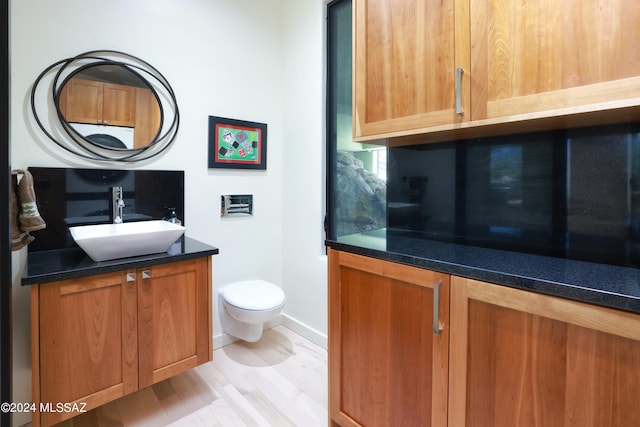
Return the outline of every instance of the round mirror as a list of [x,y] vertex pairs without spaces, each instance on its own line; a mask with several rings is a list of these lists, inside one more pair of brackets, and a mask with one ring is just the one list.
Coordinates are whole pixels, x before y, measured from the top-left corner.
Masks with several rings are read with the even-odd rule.
[[[43,71],[34,84],[31,95],[31,108],[38,125],[49,138],[64,149],[77,155],[95,160],[130,162],[144,160],[159,154],[168,148],[176,137],[179,121],[178,109],[173,91],[164,77],[152,66],[136,57],[115,51],[93,51],[57,62]],[[39,114],[36,94],[45,76],[51,79],[51,100],[55,108],[55,120],[46,120],[47,114]]]

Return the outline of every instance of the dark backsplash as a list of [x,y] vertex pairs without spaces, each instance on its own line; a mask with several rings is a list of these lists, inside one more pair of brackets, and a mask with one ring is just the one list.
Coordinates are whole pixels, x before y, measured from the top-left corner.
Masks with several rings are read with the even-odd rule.
[[47,228],[31,233],[36,238],[28,247],[30,252],[72,247],[76,246],[67,229],[71,226],[112,223],[111,205],[111,187],[123,187],[125,205],[123,212],[125,222],[160,219],[166,216],[168,207],[175,207],[178,218],[184,221],[184,171],[87,169],[34,167],[29,169],[33,177],[39,212],[47,224]]
[[618,265],[640,266],[640,125],[634,124],[527,134],[405,147],[396,147],[388,149],[387,228],[417,232],[430,239],[511,250]]

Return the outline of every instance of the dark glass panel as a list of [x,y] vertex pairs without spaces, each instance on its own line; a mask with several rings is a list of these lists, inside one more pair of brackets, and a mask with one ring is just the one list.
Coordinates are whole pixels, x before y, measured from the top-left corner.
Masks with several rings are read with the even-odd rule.
[[638,125],[631,124],[525,134],[443,143],[389,148],[389,158],[387,203],[389,228],[417,232],[428,238],[445,241],[621,265],[638,265],[640,260],[640,137]]
[[29,251],[33,252],[70,247],[75,245],[68,231],[71,226],[112,223],[112,187],[123,187],[125,206],[123,210],[125,222],[160,219],[167,215],[167,207],[175,207],[177,215],[184,222],[184,171],[178,171],[48,168],[33,167],[29,169],[34,179],[34,184],[39,212],[47,224],[47,228],[31,233],[36,238],[29,246]]

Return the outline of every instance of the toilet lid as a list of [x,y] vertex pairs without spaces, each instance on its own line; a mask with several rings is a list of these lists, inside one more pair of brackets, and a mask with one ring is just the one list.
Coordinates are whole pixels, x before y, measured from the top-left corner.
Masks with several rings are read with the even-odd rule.
[[239,308],[249,310],[265,310],[272,309],[283,304],[285,300],[284,292],[277,286],[269,282],[262,280],[249,280],[235,283],[225,286],[220,290],[224,299],[227,303]]

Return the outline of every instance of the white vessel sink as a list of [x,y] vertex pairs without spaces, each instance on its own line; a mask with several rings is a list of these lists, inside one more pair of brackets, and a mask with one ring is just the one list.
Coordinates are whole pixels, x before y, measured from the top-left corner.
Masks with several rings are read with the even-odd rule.
[[71,235],[77,244],[96,262],[121,258],[166,252],[174,242],[184,234],[186,228],[180,225],[161,220],[133,222],[115,224],[106,224],[69,227]]

